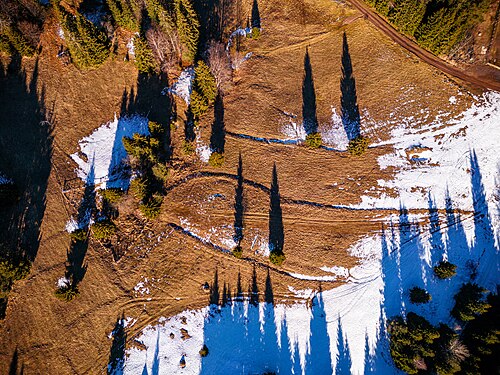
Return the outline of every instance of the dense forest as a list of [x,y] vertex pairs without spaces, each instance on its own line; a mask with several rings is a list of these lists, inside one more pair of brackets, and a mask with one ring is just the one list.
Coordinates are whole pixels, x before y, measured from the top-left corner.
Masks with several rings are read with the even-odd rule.
[[428,1],[416,0],[365,0],[372,6],[402,33],[415,38],[419,45],[437,54],[447,54],[461,41],[474,25],[481,21],[483,15],[490,5],[491,0],[432,0]]

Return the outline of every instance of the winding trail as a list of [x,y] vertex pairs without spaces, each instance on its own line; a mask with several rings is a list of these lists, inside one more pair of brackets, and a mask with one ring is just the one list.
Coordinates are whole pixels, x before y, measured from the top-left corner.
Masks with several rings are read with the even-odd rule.
[[372,10],[370,7],[361,0],[349,0],[350,4],[363,14],[366,19],[388,36],[395,42],[425,62],[431,65],[445,73],[455,77],[467,83],[474,85],[483,89],[490,89],[500,91],[500,81],[495,79],[491,74],[490,77],[481,77],[471,70],[467,72],[450,64],[439,58],[430,52],[422,48],[415,42],[400,33],[383,18]]

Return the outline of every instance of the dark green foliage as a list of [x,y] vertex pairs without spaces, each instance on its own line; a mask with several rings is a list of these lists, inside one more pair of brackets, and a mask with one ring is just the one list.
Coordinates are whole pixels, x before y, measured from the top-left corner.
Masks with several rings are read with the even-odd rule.
[[71,240],[77,242],[77,241],[82,242],[87,240],[88,236],[88,234],[86,230],[84,229],[76,229],[70,233]]
[[6,298],[11,288],[13,283],[18,280],[24,279],[29,273],[31,265],[29,261],[25,260],[13,261],[5,259],[0,259],[0,298]]
[[426,362],[429,367],[431,373],[435,373],[441,375],[449,375],[457,373],[461,368],[461,364],[469,354],[467,347],[462,343],[458,335],[445,324],[440,324],[438,328],[440,336],[437,340],[434,341],[434,357],[427,359]]
[[316,149],[321,147],[322,143],[322,138],[320,133],[316,132],[315,133],[311,133],[306,136],[305,142],[306,146],[312,149]]
[[133,40],[134,48],[134,53],[135,57],[134,61],[136,66],[140,72],[148,74],[154,73],[157,67],[156,66],[155,59],[152,51],[145,38],[140,36],[136,35]]
[[198,45],[200,24],[196,12],[191,4],[190,0],[175,0],[175,8],[177,31],[181,42],[183,46],[183,60],[188,63],[192,63],[196,55]]
[[176,27],[173,16],[167,8],[163,6],[159,0],[146,0],[145,3],[148,14],[151,20],[160,25],[160,27],[164,33],[170,34]]
[[99,190],[99,193],[103,199],[110,203],[117,203],[122,197],[124,193],[120,188],[109,188],[105,189]]
[[451,278],[451,277],[455,276],[457,266],[449,262],[445,261],[441,261],[440,263],[433,268],[434,273],[438,278],[443,279]]
[[79,291],[77,286],[68,285],[66,285],[56,289],[55,293],[54,293],[57,298],[64,301],[69,302],[79,295]]
[[391,1],[385,0],[365,0],[381,14],[387,17],[390,22],[400,31],[416,39],[419,45],[437,54],[447,53],[459,42],[474,25],[481,21],[483,15],[488,8],[492,0],[432,0],[428,1],[416,0],[395,0]]
[[168,180],[169,174],[169,170],[166,164],[162,163],[156,163],[158,164],[153,165],[151,169],[152,172],[155,178],[159,181],[160,181],[164,183]]
[[481,314],[487,311],[490,306],[483,298],[487,290],[473,283],[467,283],[462,285],[458,293],[454,296],[455,304],[451,312],[451,315],[458,320],[465,322],[471,321],[477,317],[477,315]]
[[107,0],[108,6],[117,25],[126,29],[130,31],[137,32],[139,31],[140,22],[136,14],[138,6],[135,2],[135,0]]
[[209,353],[208,347],[204,344],[202,348],[199,352],[199,353],[201,357],[206,357]]
[[213,167],[220,167],[223,165],[224,161],[224,154],[222,153],[216,152],[212,152],[209,158],[209,159],[208,163]]
[[185,155],[191,155],[195,153],[196,148],[193,142],[191,142],[184,140],[182,144],[182,149]]
[[116,233],[117,229],[116,225],[110,220],[103,220],[105,221],[101,221],[94,223],[91,227],[91,228],[94,238],[101,240],[109,239],[110,238]]
[[3,184],[0,184],[0,207],[5,206],[7,206],[16,202],[19,198],[19,192],[17,186],[13,183],[7,183]]
[[5,35],[1,33],[0,34],[0,52],[3,52],[9,55],[13,52],[13,48],[10,43],[9,38]]
[[420,304],[429,302],[431,300],[431,296],[426,290],[419,287],[415,287],[411,289],[410,290],[410,301],[415,304]]
[[129,155],[133,156],[139,160],[143,164],[151,163],[153,164],[158,163],[163,156],[165,149],[165,130],[163,126],[155,122],[149,121],[148,127],[151,135],[144,135],[137,133],[133,134],[132,138],[127,137],[123,137],[122,141],[125,149]]
[[4,43],[8,41],[11,47],[17,51],[20,55],[29,57],[33,56],[35,52],[35,47],[31,46],[22,33],[13,26],[7,26],[3,28],[1,35],[6,39]]
[[283,252],[279,252],[273,251],[275,252],[271,252],[269,256],[269,260],[274,264],[278,266],[282,266],[281,265],[285,260],[285,256]]
[[148,195],[151,188],[151,183],[150,179],[145,176],[140,176],[142,177],[137,177],[131,181],[130,186],[130,190],[135,198],[139,200],[139,201],[143,201]]
[[409,374],[418,374],[417,363],[426,359],[434,357],[435,353],[433,347],[434,341],[440,337],[439,331],[434,327],[424,318],[412,312],[408,313],[406,321],[401,317],[397,317],[389,321],[388,330],[390,337],[390,352],[396,367]]
[[242,247],[239,245],[233,248],[232,253],[236,258],[241,259],[242,257]]
[[140,209],[142,213],[146,218],[150,219],[154,219],[158,217],[160,213],[163,200],[162,196],[157,195],[152,197],[145,202],[140,205]]
[[498,295],[489,294],[487,301],[491,307],[487,311],[465,325],[462,335],[463,340],[470,352],[469,356],[462,364],[462,374],[494,374],[498,373],[498,359],[500,355],[500,299]]
[[82,68],[87,68],[98,67],[106,60],[110,53],[110,43],[105,33],[99,30],[89,21],[82,15],[77,12],[73,15],[67,11],[55,1],[54,9],[64,33],[65,38],[72,60],[77,67]]
[[251,38],[255,40],[257,40],[259,39],[261,34],[261,30],[259,28],[255,27],[254,26],[251,30]]
[[195,68],[195,76],[193,84],[193,90],[199,93],[206,101],[210,105],[213,103],[217,95],[217,87],[216,82],[214,77],[210,71],[209,67],[204,62],[200,60],[197,64]]
[[192,113],[195,118],[195,119],[199,119],[202,115],[206,113],[209,107],[207,100],[197,91],[196,90],[192,90],[192,92],[190,96],[190,105]]
[[360,136],[359,136],[349,141],[348,147],[348,151],[351,155],[355,156],[359,156],[365,153],[367,150],[370,143],[370,139],[366,137]]

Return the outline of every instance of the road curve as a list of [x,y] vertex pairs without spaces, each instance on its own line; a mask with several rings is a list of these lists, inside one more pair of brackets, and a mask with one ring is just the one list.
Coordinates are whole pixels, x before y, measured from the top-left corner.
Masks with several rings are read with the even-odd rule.
[[372,23],[379,29],[391,38],[395,42],[427,63],[446,73],[472,85],[485,89],[490,89],[500,91],[500,81],[470,74],[450,64],[439,58],[430,52],[422,48],[416,43],[400,33],[394,28],[383,18],[377,14],[365,3],[361,0],[349,0],[350,3],[359,11]]

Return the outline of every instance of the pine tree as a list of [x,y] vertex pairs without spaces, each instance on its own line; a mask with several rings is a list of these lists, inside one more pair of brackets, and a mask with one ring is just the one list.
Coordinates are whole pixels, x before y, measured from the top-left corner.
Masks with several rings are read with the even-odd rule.
[[140,72],[148,74],[152,74],[156,70],[156,66],[154,56],[152,51],[144,37],[137,35],[133,39],[135,59],[135,64]]
[[78,12],[74,15],[68,12],[57,3],[55,3],[55,10],[64,33],[68,48],[72,59],[76,66],[83,68],[99,67],[109,56],[109,41],[106,35],[95,27],[94,25]]
[[199,33],[200,24],[196,13],[190,1],[191,0],[175,0],[176,24],[180,40],[184,48],[184,58],[186,62],[193,62],[197,52]]
[[22,34],[13,26],[6,26],[3,31],[5,38],[9,41],[11,46],[21,55],[30,57],[34,55],[35,49],[30,45]]
[[131,31],[135,32],[139,32],[139,21],[135,13],[138,7],[134,0],[107,0],[108,7],[110,8],[112,14],[115,21],[119,26]]
[[209,67],[201,59],[197,64],[195,70],[194,89],[200,93],[206,100],[209,105],[213,103],[216,97],[217,93],[217,87],[216,82],[214,77],[210,71]]

